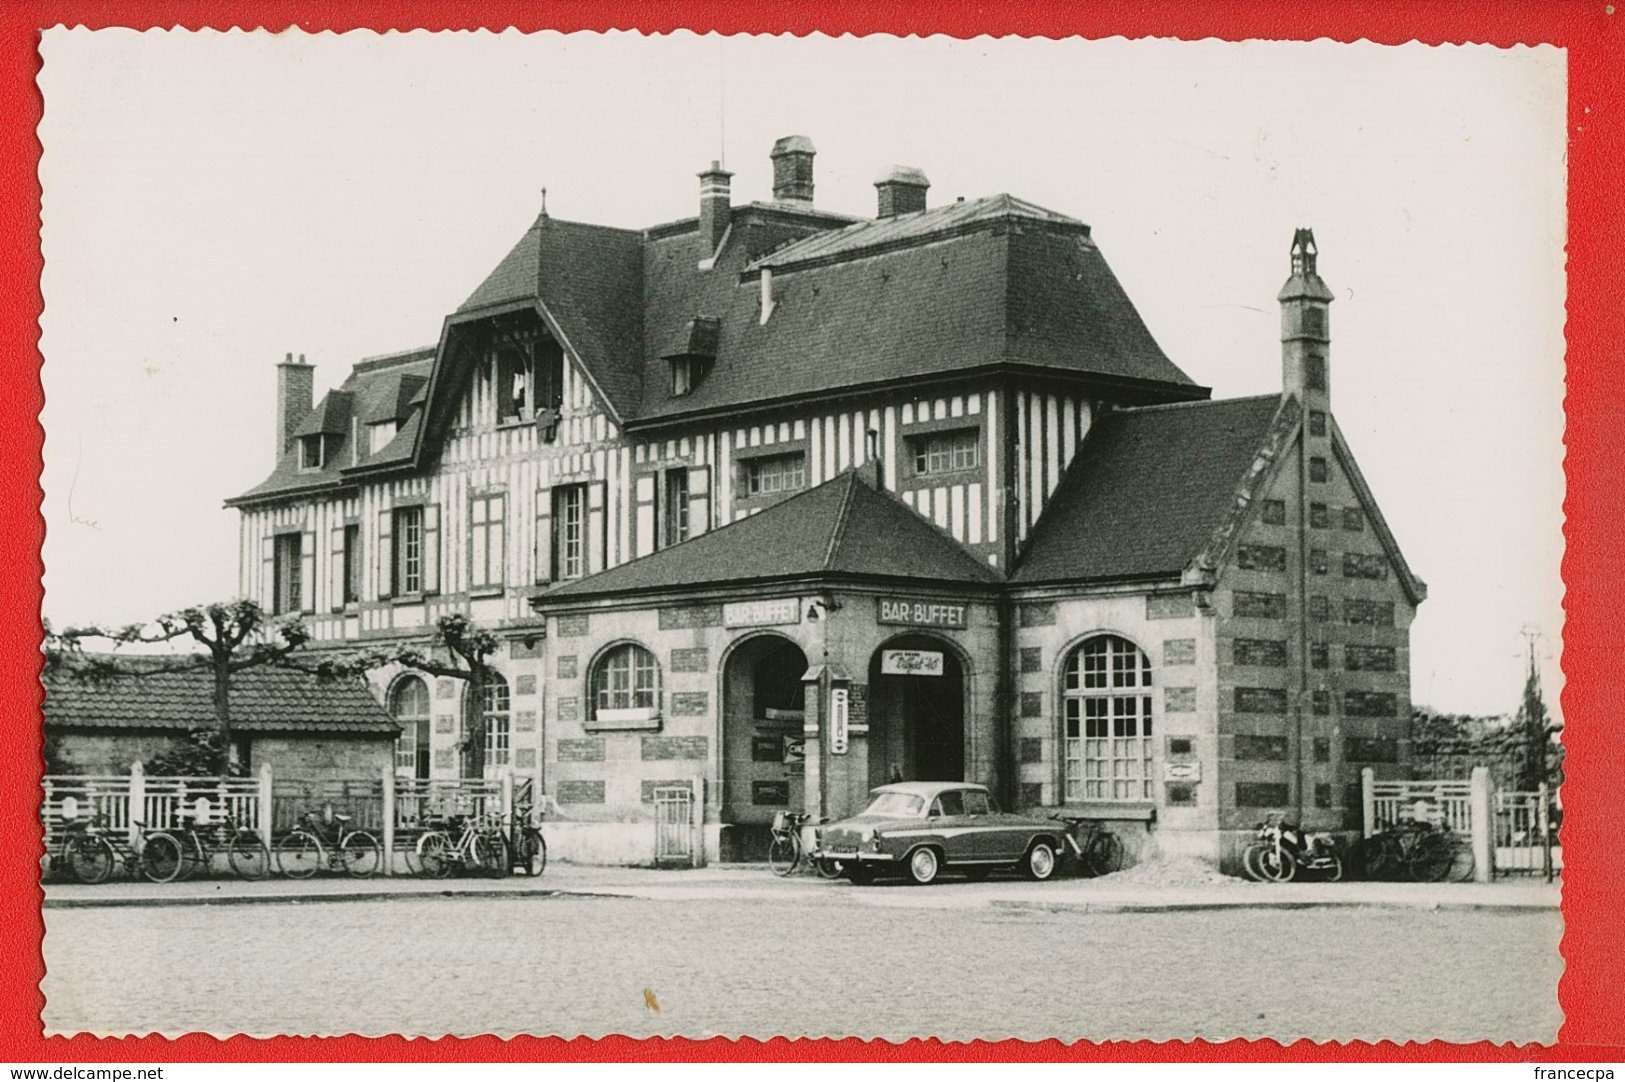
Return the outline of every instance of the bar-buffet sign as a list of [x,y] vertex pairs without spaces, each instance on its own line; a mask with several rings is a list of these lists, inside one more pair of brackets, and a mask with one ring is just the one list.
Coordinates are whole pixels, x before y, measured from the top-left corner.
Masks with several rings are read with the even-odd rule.
[[731,628],[793,624],[800,622],[800,607],[798,598],[782,598],[784,599],[755,600],[725,604],[723,608],[724,627]]
[[946,602],[940,600],[904,597],[882,597],[877,599],[879,623],[883,624],[964,629],[967,625],[967,604]]

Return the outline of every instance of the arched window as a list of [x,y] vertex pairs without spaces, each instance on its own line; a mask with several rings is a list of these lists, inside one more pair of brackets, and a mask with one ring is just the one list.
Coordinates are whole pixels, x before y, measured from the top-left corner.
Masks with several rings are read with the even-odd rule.
[[511,730],[510,691],[508,683],[499,673],[493,671],[488,673],[484,687],[483,702],[483,713],[485,729],[485,763],[487,767],[503,766],[510,762]]
[[658,666],[652,653],[637,644],[626,643],[612,648],[601,657],[593,673],[592,686],[596,719],[613,720],[641,716],[652,716],[658,708],[660,695]]
[[396,751],[396,772],[408,776],[427,777],[427,762],[420,771],[418,759],[420,751],[427,758],[430,715],[430,693],[426,681],[416,675],[400,678],[390,693],[390,714],[402,728]]
[[1064,671],[1063,708],[1065,794],[1066,800],[1140,801],[1153,799],[1152,671],[1148,657],[1131,642],[1118,636],[1104,635],[1088,639],[1069,655]]

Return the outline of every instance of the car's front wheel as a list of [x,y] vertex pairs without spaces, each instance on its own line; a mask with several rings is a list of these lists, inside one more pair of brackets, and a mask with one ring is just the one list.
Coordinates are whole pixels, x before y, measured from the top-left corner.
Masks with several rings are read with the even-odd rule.
[[937,879],[941,869],[941,863],[935,851],[929,848],[923,847],[914,851],[908,859],[906,869],[909,880],[916,885],[926,885]]
[[1054,848],[1046,842],[1038,841],[1030,848],[1023,861],[1022,870],[1027,877],[1036,881],[1043,881],[1052,877],[1056,871],[1057,862]]

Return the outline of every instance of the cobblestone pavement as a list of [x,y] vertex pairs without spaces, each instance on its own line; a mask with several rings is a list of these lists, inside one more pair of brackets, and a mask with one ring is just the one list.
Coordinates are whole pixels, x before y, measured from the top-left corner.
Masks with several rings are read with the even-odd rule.
[[817,885],[818,889],[686,900],[532,895],[497,898],[400,897],[335,904],[308,899],[298,904],[46,909],[46,1031],[361,1034],[809,1035],[1110,1038],[1273,1037],[1551,1041],[1561,1020],[1555,1000],[1562,916],[1556,911],[1450,911],[1371,907],[1135,913],[942,904],[969,885],[917,890]]

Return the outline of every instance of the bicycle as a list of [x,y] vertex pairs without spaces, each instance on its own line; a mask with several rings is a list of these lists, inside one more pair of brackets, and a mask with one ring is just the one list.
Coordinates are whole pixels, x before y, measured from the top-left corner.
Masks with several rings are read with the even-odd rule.
[[223,847],[231,873],[243,880],[261,880],[270,874],[271,856],[269,848],[252,829],[241,825],[228,813],[210,825],[192,812],[183,812],[178,818],[178,826],[169,830],[155,833],[152,837],[172,838],[179,844],[180,862],[172,878],[186,880],[199,871],[209,868],[214,854]]
[[513,866],[527,876],[538,877],[545,871],[547,860],[547,846],[540,829],[532,820],[533,809],[529,804],[516,808],[507,843],[513,860]]
[[57,853],[49,857],[49,871],[67,874],[79,882],[93,885],[103,883],[110,877],[117,862],[117,855],[111,843],[99,833],[99,818],[87,822],[69,821],[64,827]]
[[1471,844],[1447,826],[1413,818],[1405,818],[1396,822],[1379,824],[1378,830],[1361,843],[1360,853],[1364,874],[1369,878],[1383,878],[1403,874],[1419,882],[1463,882],[1472,878],[1476,863]]
[[1335,836],[1324,832],[1304,832],[1296,825],[1286,822],[1284,813],[1275,813],[1257,826],[1254,843],[1244,851],[1242,862],[1247,875],[1257,881],[1289,882],[1301,871],[1318,873],[1329,881],[1340,881],[1344,873],[1344,861]]
[[278,841],[275,847],[277,870],[286,877],[301,880],[309,878],[322,869],[335,870],[342,869],[353,878],[366,878],[375,874],[383,863],[383,850],[376,837],[366,830],[351,830],[346,827],[353,817],[340,814],[332,816],[333,830],[325,830],[314,813],[305,812],[300,818],[296,827]]
[[[455,868],[480,871],[487,875],[498,876],[508,873],[512,866],[508,840],[500,825],[481,825],[473,816],[454,816],[441,820],[430,820],[431,828],[420,837],[416,849],[423,876],[444,879]],[[451,830],[460,832],[454,842]]]
[[774,874],[784,878],[792,875],[805,863],[810,864],[822,878],[834,879],[842,873],[841,862],[826,858],[812,858],[806,852],[801,839],[801,830],[811,818],[808,813],[776,811],[771,828],[772,836],[768,851],[768,862]]
[[[1069,825],[1065,835],[1067,845],[1080,867],[1093,877],[1103,876],[1121,870],[1124,854],[1122,842],[1115,834],[1101,826],[1098,821],[1087,817],[1053,814],[1049,818]],[[1082,834],[1081,841],[1075,834]]]

